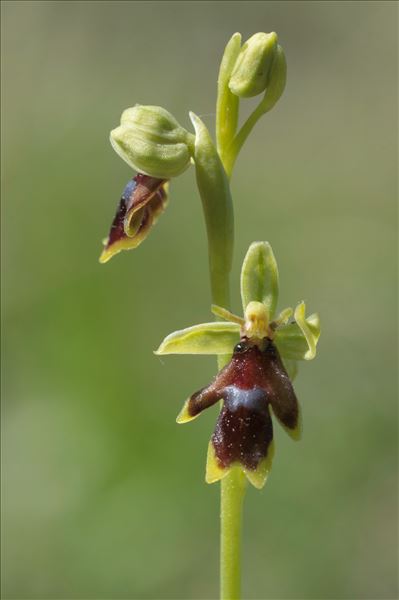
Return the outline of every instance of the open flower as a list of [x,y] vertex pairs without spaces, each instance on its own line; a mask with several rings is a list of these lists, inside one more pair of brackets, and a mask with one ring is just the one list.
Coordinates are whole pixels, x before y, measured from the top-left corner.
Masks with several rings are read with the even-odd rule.
[[122,250],[126,250],[137,247],[147,236],[150,230],[166,207],[168,200],[168,181],[164,179],[159,179],[139,173],[127,184],[122,194],[108,237],[104,242],[104,248],[99,260],[103,264]]
[[224,400],[208,449],[206,481],[212,483],[224,477],[231,468],[240,467],[251,483],[258,488],[263,487],[270,469],[274,451],[273,444],[273,428],[270,410],[293,439],[299,439],[301,426],[299,405],[291,381],[295,377],[297,361],[314,359],[320,331],[319,319],[317,313],[305,318],[305,303],[300,303],[294,311],[290,308],[284,310],[275,318],[275,311],[278,295],[278,276],[277,265],[270,245],[266,241],[251,244],[244,261],[241,274],[241,291],[244,313],[244,318],[239,317],[220,307],[212,307],[214,314],[226,320],[198,325],[170,334],[162,343],[156,354],[206,354],[229,355],[233,352],[231,359],[210,384],[189,397],[177,419],[179,423],[190,421],[219,400]]

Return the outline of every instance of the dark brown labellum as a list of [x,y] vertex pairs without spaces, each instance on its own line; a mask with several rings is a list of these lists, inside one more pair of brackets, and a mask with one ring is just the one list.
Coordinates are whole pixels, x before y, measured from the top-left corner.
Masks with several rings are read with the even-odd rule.
[[292,385],[286,372],[277,349],[271,339],[265,338],[259,343],[255,343],[249,339],[243,338],[236,346],[230,363],[222,369],[211,384],[191,396],[187,404],[187,415],[193,417],[222,398],[223,404],[211,442],[219,469],[226,469],[238,463],[247,471],[256,471],[267,456],[271,448],[273,437],[273,428],[270,413],[270,408],[287,431],[294,437],[298,435],[299,417],[299,406]]

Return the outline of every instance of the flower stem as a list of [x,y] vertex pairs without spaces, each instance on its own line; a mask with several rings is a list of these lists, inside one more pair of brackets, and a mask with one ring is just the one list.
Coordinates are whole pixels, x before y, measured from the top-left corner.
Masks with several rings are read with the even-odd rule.
[[220,560],[220,596],[221,600],[239,600],[241,596],[241,547],[242,513],[246,487],[246,481],[245,476],[240,468],[234,468],[221,480],[221,536],[220,541],[221,545]]
[[[221,480],[220,516],[220,600],[241,600],[241,558],[242,536],[242,524],[243,508],[246,489],[246,477],[240,468],[234,468]],[[218,148],[227,179],[230,180],[234,166],[235,156],[232,160],[231,154],[225,151],[230,140],[225,136],[221,135],[218,140]],[[218,356],[218,368],[220,369],[228,362],[230,357]],[[227,290],[229,289],[229,273],[225,273]],[[229,304],[224,304],[224,308],[229,308]],[[214,299],[214,290],[212,286],[212,295]],[[238,104],[236,110],[238,115]],[[233,202],[231,205],[233,211]]]
[[[196,132],[195,144],[191,151],[195,162],[197,182],[203,206],[208,238],[208,246],[212,302],[226,309],[230,309],[229,285],[234,239],[234,217],[229,182],[237,155],[247,136],[260,115],[256,114],[244,126],[243,131],[234,138],[237,126],[239,106],[239,99],[229,91],[228,83],[230,75],[240,48],[241,38],[240,34],[234,34],[226,48],[219,73],[216,126],[217,150],[214,146],[207,128],[195,114],[189,113]],[[246,477],[239,467],[233,467],[221,481],[221,503],[220,572],[220,600],[239,600],[241,596],[241,543],[242,515],[246,486]],[[218,356],[218,366],[220,370],[229,360],[230,356]]]

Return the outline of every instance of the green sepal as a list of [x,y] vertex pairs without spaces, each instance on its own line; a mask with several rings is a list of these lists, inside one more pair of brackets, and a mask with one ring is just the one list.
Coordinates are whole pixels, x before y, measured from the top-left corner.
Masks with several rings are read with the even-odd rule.
[[276,261],[271,247],[268,242],[253,242],[250,246],[244,259],[241,272],[241,295],[244,312],[249,302],[254,301],[262,302],[268,310],[269,320],[273,318],[278,298],[278,270]]
[[112,130],[110,134],[110,142],[117,154],[135,170],[141,173],[160,179],[168,179],[178,176],[190,166],[191,162],[190,148],[194,142],[194,136],[183,128],[170,113],[161,107],[137,105],[127,109],[122,113],[120,126]]
[[316,348],[320,333],[320,321],[317,313],[312,314],[307,318],[305,318],[305,305],[302,303],[297,306],[294,315],[296,322],[292,322],[284,326],[278,328],[275,334],[274,341],[283,359],[300,360],[310,360],[314,358],[316,354]]
[[237,469],[243,473],[251,484],[257,489],[261,489],[265,484],[271,469],[274,455],[274,443],[272,440],[269,446],[266,457],[261,460],[257,468],[254,470],[246,468],[240,463],[236,462],[226,467],[222,467],[216,457],[212,441],[210,441],[208,445],[205,482],[211,484],[221,480],[230,472]]
[[298,371],[298,364],[296,360],[282,357],[283,364],[286,371],[291,381],[294,381],[297,375]]
[[264,113],[268,112],[277,102],[281,96],[285,88],[287,75],[287,66],[284,52],[281,46],[277,44],[274,58],[269,78],[269,83],[262,101],[259,106],[260,111]]
[[229,86],[233,94],[243,98],[248,98],[256,96],[262,93],[268,86],[271,70],[277,46],[277,34],[274,32],[269,33],[259,32],[250,37],[243,45],[238,56],[230,79]]
[[164,339],[155,354],[159,355],[172,354],[187,354],[220,355],[231,354],[235,345],[239,341],[240,331],[240,327],[237,323],[223,322],[213,322],[196,325],[182,330],[173,332]]

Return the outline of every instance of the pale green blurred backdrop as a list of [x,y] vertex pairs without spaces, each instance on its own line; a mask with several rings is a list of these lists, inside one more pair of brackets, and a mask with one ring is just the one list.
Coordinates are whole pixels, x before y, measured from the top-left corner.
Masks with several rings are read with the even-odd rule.
[[192,169],[172,183],[170,207],[142,246],[100,267],[98,257],[121,192],[132,173],[110,148],[107,132],[118,124],[121,110],[136,103],[163,105],[189,128],[188,109],[197,112],[213,128],[217,70],[223,47],[233,32],[277,31],[288,58],[288,86],[278,106],[262,120],[239,158],[232,185],[236,211],[236,246],[233,282],[234,309],[239,312],[238,271],[250,241],[269,239],[279,260],[282,308],[305,298],[310,311],[319,310],[323,328],[317,361],[303,365],[295,385],[304,413],[304,440],[296,445],[276,426],[276,455],[271,478],[263,491],[249,490],[245,508],[244,597],[250,599],[397,599],[397,577],[396,250],[396,114],[397,6],[394,2],[3,2],[3,376],[3,599],[215,599],[218,586],[218,487],[204,484],[205,451],[215,421],[216,408],[188,426],[178,427],[174,420],[186,396],[208,382],[216,368],[212,357],[155,357],[152,352],[166,333],[210,318],[205,233]]

